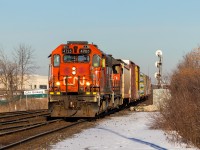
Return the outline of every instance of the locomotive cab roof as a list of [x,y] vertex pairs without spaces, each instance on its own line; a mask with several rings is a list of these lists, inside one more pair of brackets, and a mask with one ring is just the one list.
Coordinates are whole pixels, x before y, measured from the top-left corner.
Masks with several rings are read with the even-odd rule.
[[88,43],[88,41],[67,41],[67,44],[78,44],[87,45]]

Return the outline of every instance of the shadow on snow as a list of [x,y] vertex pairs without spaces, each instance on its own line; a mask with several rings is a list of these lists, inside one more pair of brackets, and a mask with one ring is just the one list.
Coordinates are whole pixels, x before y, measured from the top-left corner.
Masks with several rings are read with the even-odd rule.
[[135,142],[141,143],[142,144],[147,145],[151,147],[156,149],[157,150],[167,150],[167,149],[152,143],[148,142],[135,138],[129,138],[114,131],[104,128],[98,127],[100,128],[96,128],[99,129],[104,130],[115,134],[121,137],[125,138],[129,140],[131,140]]

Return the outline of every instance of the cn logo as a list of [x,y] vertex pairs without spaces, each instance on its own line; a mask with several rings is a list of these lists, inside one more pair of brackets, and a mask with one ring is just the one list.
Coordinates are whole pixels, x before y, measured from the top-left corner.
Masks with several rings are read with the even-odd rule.
[[[66,85],[66,78],[68,79],[68,81],[67,85],[73,86],[74,85],[75,85],[78,80],[78,77],[75,76],[75,77],[70,76],[68,77],[63,77],[63,84]],[[83,77],[82,80],[79,81],[80,85],[83,85],[81,86],[85,85],[85,77]],[[69,84],[69,78],[71,82]]]

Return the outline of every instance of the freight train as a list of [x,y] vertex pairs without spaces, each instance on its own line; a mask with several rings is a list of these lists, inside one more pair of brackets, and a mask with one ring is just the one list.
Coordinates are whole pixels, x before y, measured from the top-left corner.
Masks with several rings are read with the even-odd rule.
[[86,41],[69,41],[65,44],[60,44],[49,56],[50,60],[49,73],[49,109],[51,113],[51,117],[94,117],[98,115],[111,109],[117,108],[135,101],[147,98],[150,94],[151,90],[151,82],[150,78],[146,75],[140,72],[140,67],[130,60],[117,59],[112,56],[105,53],[101,50],[94,43],[90,44]]

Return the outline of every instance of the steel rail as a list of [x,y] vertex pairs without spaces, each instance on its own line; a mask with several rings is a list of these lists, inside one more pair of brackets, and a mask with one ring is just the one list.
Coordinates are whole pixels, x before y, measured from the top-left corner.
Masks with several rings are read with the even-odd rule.
[[[13,120],[9,120],[9,121],[0,121],[0,125],[11,124],[11,123],[16,123],[16,122],[19,122],[21,120],[22,122],[25,119],[33,118],[38,116],[45,116],[51,114],[49,112],[42,112],[42,113],[38,113],[33,115],[31,114],[31,116],[25,116],[21,118],[17,118],[17,120],[16,120],[16,117],[15,120],[13,119]],[[43,113],[43,114],[42,114]]]
[[1,112],[0,114],[0,118],[3,116],[8,115],[6,116],[17,114],[25,114],[29,113],[29,114],[37,112],[44,112],[49,110],[47,109],[40,109],[38,110],[31,110],[21,111],[17,111],[5,112]]
[[[46,122],[44,121],[40,121],[42,122],[33,123],[21,125],[12,126],[8,127],[7,126],[5,127],[0,127],[0,132],[2,130],[6,130],[18,128],[25,127],[38,124]],[[27,122],[26,120],[25,122]]]
[[18,114],[22,114],[27,112],[25,111],[13,111],[11,112],[2,112],[0,113],[0,117],[7,115],[10,116],[8,115]]
[[0,113],[0,118],[6,118],[3,116],[10,117],[20,115],[26,114],[30,114],[40,112],[44,112],[49,110],[46,109],[40,109],[42,110],[37,110],[23,111],[18,111],[8,112],[4,112]]

